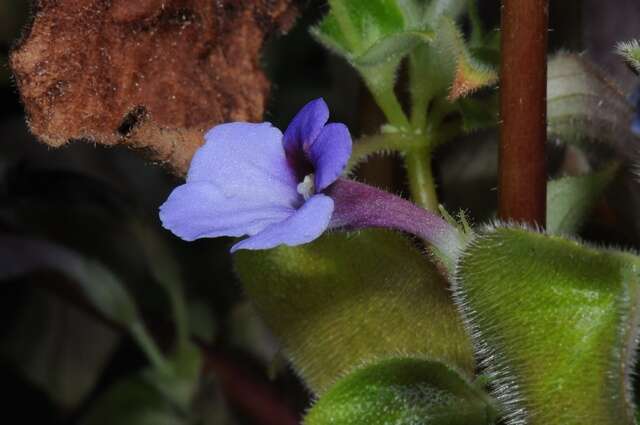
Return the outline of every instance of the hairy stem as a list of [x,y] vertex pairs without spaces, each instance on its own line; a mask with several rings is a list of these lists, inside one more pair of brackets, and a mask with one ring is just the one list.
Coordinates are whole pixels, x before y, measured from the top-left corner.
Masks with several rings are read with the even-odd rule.
[[398,64],[394,61],[373,67],[359,67],[358,69],[362,76],[369,90],[373,96],[376,102],[383,112],[389,124],[399,129],[407,130],[409,127],[409,121],[394,91],[396,74]]
[[410,191],[415,202],[420,206],[427,210],[438,213],[439,205],[434,181],[432,172],[430,151],[427,145],[419,149],[414,149],[408,152],[405,156],[405,162],[408,175]]

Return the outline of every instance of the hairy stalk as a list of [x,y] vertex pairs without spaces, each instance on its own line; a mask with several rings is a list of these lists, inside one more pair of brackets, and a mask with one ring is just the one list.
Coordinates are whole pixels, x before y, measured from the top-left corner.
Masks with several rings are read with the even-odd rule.
[[409,186],[412,197],[417,204],[427,210],[438,213],[439,209],[439,205],[431,165],[431,158],[429,146],[426,143],[425,146],[409,151],[405,156],[405,161],[409,182]]

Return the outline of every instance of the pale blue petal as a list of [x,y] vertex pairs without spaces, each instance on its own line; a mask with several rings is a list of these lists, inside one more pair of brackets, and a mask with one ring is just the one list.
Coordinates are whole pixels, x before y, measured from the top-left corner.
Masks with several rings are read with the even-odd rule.
[[160,208],[160,216],[163,226],[184,240],[189,241],[205,237],[234,236],[253,235],[263,230],[272,224],[285,220],[297,211],[293,208],[281,203],[276,198],[270,202],[254,197],[248,196],[243,192],[237,195],[229,196],[214,183],[201,181],[187,183],[174,189],[167,200]]
[[350,134],[347,128],[344,124],[336,123],[332,123],[325,126],[315,141],[310,147],[309,158],[314,166],[315,174],[315,188],[317,192],[322,191],[336,180],[344,170],[351,155],[352,149],[352,142]]
[[296,209],[301,203],[301,199],[296,189],[298,183],[295,174],[286,158],[282,144],[282,132],[268,123],[253,124],[236,122],[216,126],[205,134],[205,144],[194,154],[187,177],[187,182],[207,181],[212,183],[227,197],[236,197],[257,202],[274,203]]
[[326,195],[318,194],[312,197],[292,215],[283,221],[276,223],[270,225],[260,232],[253,236],[239,242],[232,247],[231,252],[241,249],[247,249],[252,250],[272,248],[282,244],[290,246],[294,246],[310,242],[319,237],[328,227],[334,208],[334,201]]

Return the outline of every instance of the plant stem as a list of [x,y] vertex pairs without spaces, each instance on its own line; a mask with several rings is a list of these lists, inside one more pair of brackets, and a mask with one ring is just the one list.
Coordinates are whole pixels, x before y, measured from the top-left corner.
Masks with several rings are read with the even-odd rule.
[[362,76],[366,85],[373,96],[376,102],[383,112],[389,124],[399,129],[407,130],[409,127],[409,122],[396,95],[394,90],[395,84],[395,77],[398,64],[392,61],[373,67],[359,67],[357,68]]
[[405,162],[407,170],[410,190],[415,203],[427,210],[438,213],[439,209],[439,205],[432,173],[430,149],[428,145],[424,145],[417,149],[413,149],[406,153],[405,158]]
[[155,369],[163,371],[168,371],[170,366],[156,344],[147,331],[145,325],[141,322],[139,322],[134,324],[130,330],[131,333],[140,348],[145,354],[147,358]]
[[372,86],[371,91],[377,103],[381,108],[387,119],[390,124],[399,128],[403,128],[405,129],[409,127],[409,122],[397,98],[392,90],[376,90]]
[[370,156],[381,153],[402,152],[412,149],[420,143],[415,137],[411,137],[402,132],[392,133],[384,133],[361,137],[353,146],[353,151],[346,168],[347,173],[352,172],[357,165],[364,161]]
[[546,215],[546,160],[545,156],[546,138],[546,59],[548,20],[548,0],[503,0],[502,13],[501,86],[500,101],[501,128],[499,157],[499,215],[501,219],[528,222],[544,226]]

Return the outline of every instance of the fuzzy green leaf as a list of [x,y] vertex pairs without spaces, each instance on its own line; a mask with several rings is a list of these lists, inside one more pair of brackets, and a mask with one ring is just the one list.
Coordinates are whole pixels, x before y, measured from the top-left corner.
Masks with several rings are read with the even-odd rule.
[[420,0],[396,0],[410,26],[416,27],[422,25],[434,25],[443,16],[448,16],[455,19],[461,15],[469,1],[467,0],[432,0],[428,1]]
[[304,421],[304,425],[383,425],[387,424],[406,425],[420,424],[431,425],[479,425],[493,423],[494,410],[487,402],[489,398],[454,371],[441,363],[415,359],[402,358],[385,361],[357,370],[340,380],[325,394],[319,400],[308,413]]
[[447,289],[447,284],[427,258],[418,251],[402,235],[378,230],[372,230],[349,235],[342,233],[327,234],[313,243],[298,247],[283,247],[266,251],[240,251],[234,256],[236,269],[246,291],[267,324],[276,334],[297,371],[315,393],[323,393],[336,380],[358,366],[401,354],[413,357],[441,361],[470,375],[474,369],[472,347]]
[[549,61],[548,68],[547,102],[548,110],[548,131],[550,139],[566,143],[600,142],[609,146],[620,155],[626,158],[634,158],[639,138],[631,133],[631,124],[633,117],[633,108],[618,88],[582,56],[562,53],[557,55]]
[[414,116],[412,120],[418,127],[425,127],[424,121],[429,102],[437,98],[448,97],[449,102],[468,96],[480,88],[493,85],[497,80],[497,73],[491,65],[480,60],[468,46],[461,31],[451,16],[445,14],[440,17],[434,25],[436,36],[431,44],[418,46],[410,55],[409,68],[413,110]]
[[551,234],[565,234],[570,235],[578,231],[594,205],[602,195],[609,184],[613,179],[617,170],[617,166],[610,166],[596,173],[579,176],[567,176],[549,182],[547,188],[547,231]]
[[[467,0],[431,0],[426,8],[426,13],[424,19],[428,22],[434,22],[443,16],[447,16],[455,19],[461,15],[467,4]],[[417,1],[424,3],[420,0]]]
[[640,73],[640,40],[633,40],[628,42],[622,42],[618,44],[617,49],[618,52],[636,72]]
[[400,6],[396,0],[331,0],[329,12],[319,25],[311,30],[316,39],[329,49],[341,55],[357,69],[390,123],[399,128],[409,128],[409,123],[394,93],[394,87],[397,70],[403,57],[420,45],[433,39],[433,31],[412,13],[408,13],[412,2],[403,2]]
[[374,66],[384,62],[394,62],[398,61],[420,44],[429,42],[434,38],[433,32],[426,30],[420,31],[409,31],[399,32],[384,38],[373,45],[365,52],[354,60],[357,67]]
[[349,60],[354,61],[375,45],[390,36],[403,32],[408,29],[405,25],[405,19],[395,0],[331,0],[329,3],[331,8],[329,13],[323,20],[312,32],[321,42],[331,49],[344,56]]
[[496,395],[507,411],[507,423],[535,425],[615,425],[634,424],[634,411],[631,400],[629,376],[633,366],[639,317],[640,287],[638,279],[637,257],[613,250],[597,250],[569,240],[516,228],[498,228],[485,230],[463,253],[460,260],[455,293],[485,365],[493,378]]

